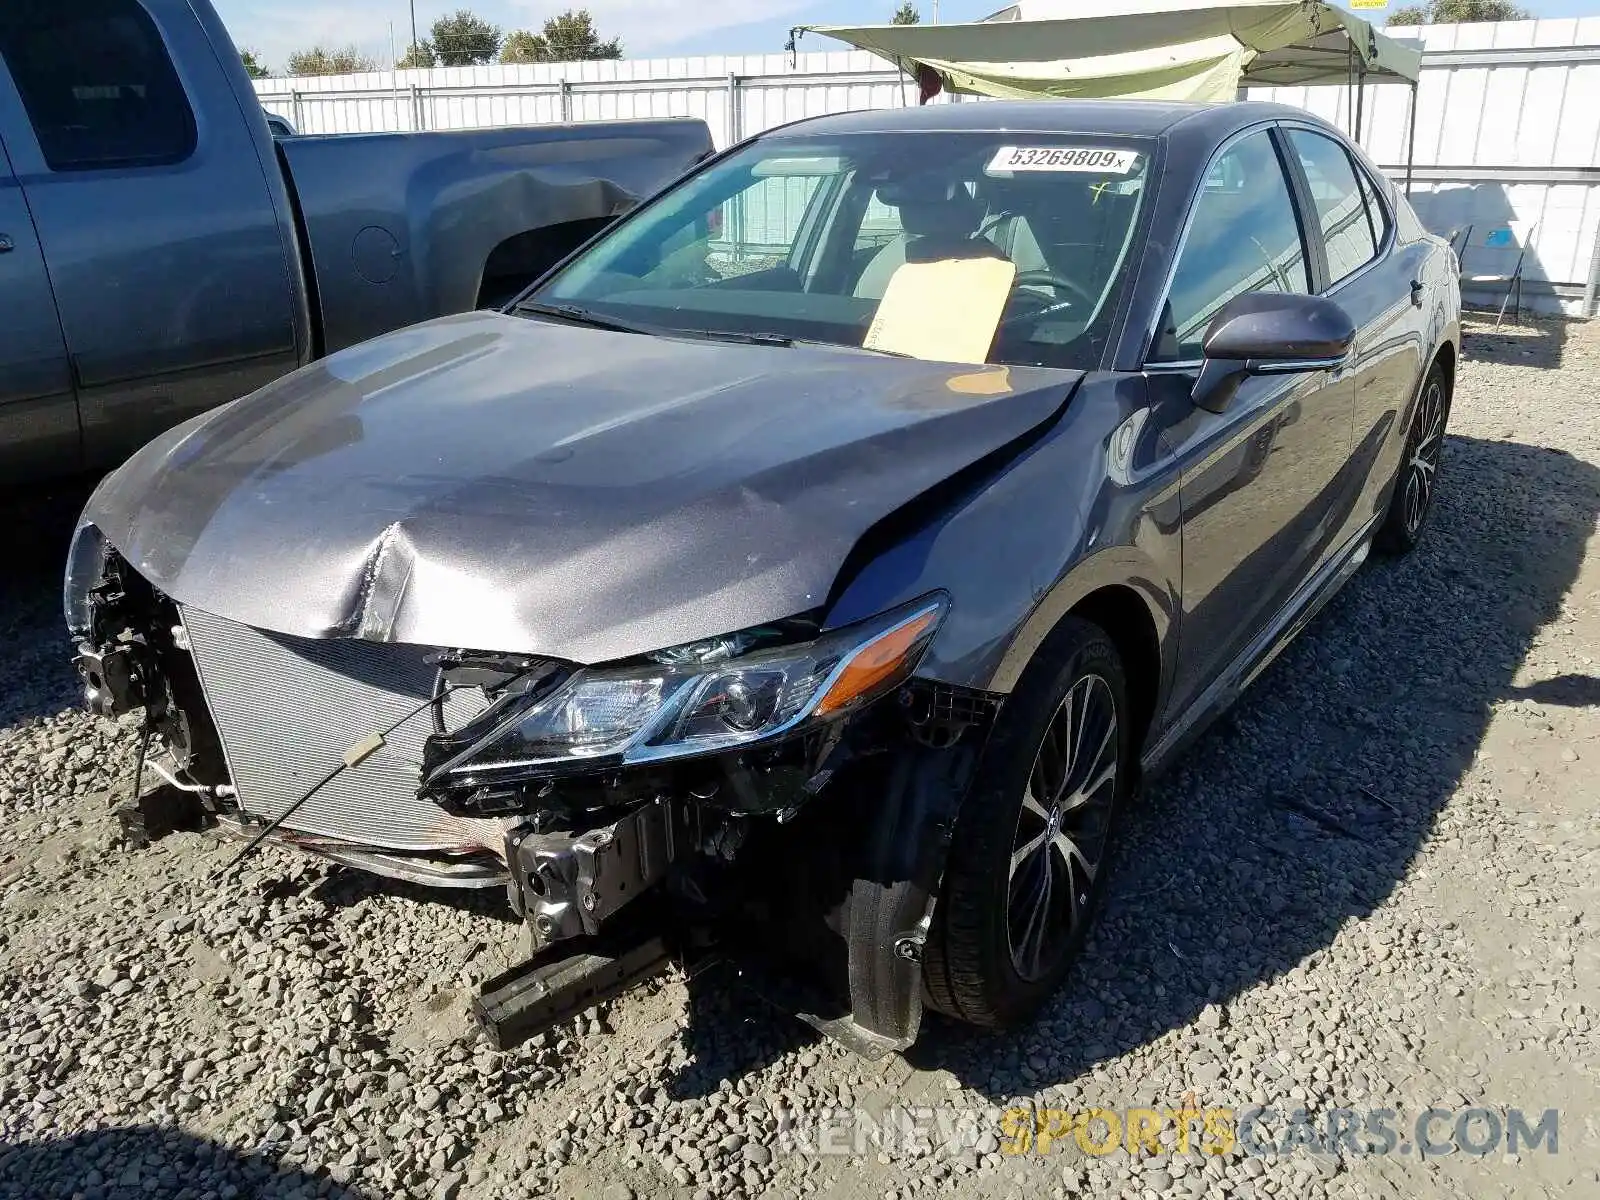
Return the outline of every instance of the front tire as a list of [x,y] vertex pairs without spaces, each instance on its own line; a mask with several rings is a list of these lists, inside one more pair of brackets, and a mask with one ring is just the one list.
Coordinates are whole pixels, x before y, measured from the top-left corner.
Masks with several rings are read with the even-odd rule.
[[1133,740],[1124,669],[1115,646],[1099,627],[1070,616],[1054,631],[1005,704],[957,822],[924,962],[924,979],[931,1004],[948,1015],[983,1027],[1006,1028],[1027,1020],[1060,983],[1082,946],[1102,894],[1115,818],[1131,786]]
[[1374,538],[1374,546],[1381,553],[1394,557],[1409,553],[1420,543],[1434,499],[1450,405],[1449,385],[1441,365],[1435,361],[1426,376],[1414,413],[1388,511]]

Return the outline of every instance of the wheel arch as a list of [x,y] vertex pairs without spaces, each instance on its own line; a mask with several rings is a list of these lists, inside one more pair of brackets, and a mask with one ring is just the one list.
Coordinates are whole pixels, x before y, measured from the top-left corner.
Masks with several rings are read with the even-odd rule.
[[499,307],[616,221],[615,215],[578,218],[520,231],[504,238],[488,250],[481,267],[475,308]]
[[[1460,354],[1456,339],[1459,335],[1452,332],[1442,337],[1427,357],[1402,411],[1404,419],[1395,427],[1402,444],[1422,398],[1428,378],[1436,365],[1441,368],[1445,377],[1445,398],[1447,413],[1453,399],[1456,376]],[[1396,479],[1400,468],[1396,468]]]
[[1107,548],[1083,561],[1040,601],[1008,646],[990,688],[1008,693],[1049,639],[1070,616],[1086,620],[1103,630],[1115,645],[1127,671],[1140,744],[1157,723],[1175,661],[1175,632],[1179,600],[1176,580],[1165,577],[1148,558],[1131,547]]
[[1163,679],[1161,641],[1155,618],[1135,588],[1119,583],[1097,588],[1075,603],[1066,615],[1084,620],[1102,630],[1113,643],[1122,662],[1128,689],[1128,697],[1136,735],[1135,745],[1141,747],[1154,721]]
[[[1454,340],[1447,338],[1442,340],[1429,363],[1429,371],[1435,363],[1440,366],[1444,372],[1447,392],[1448,396],[1453,398],[1453,394],[1459,357],[1459,352]],[[1428,372],[1424,371],[1424,379]]]

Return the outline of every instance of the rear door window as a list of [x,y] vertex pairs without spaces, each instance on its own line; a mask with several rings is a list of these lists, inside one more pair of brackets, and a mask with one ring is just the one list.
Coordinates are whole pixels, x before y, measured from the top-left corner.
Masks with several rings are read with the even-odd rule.
[[5,0],[0,6],[0,54],[15,82],[46,163],[55,171],[176,163],[195,150],[196,126],[192,110],[153,20],[137,0]]
[[1329,286],[1335,285],[1364,266],[1376,256],[1377,235],[1352,162],[1343,147],[1328,137],[1301,129],[1290,129],[1289,138],[1311,191],[1326,251]]
[[1388,229],[1388,215],[1383,203],[1378,196],[1373,182],[1365,171],[1358,168],[1356,173],[1366,205],[1376,245],[1383,245]]

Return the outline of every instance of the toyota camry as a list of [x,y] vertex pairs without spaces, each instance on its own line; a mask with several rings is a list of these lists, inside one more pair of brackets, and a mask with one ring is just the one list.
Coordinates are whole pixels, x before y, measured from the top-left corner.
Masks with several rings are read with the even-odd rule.
[[477,1015],[507,1045],[678,959],[716,951],[779,983],[803,1017],[869,1053],[910,1045],[926,1006],[986,1027],[1023,1022],[1062,981],[1092,921],[1121,811],[1291,640],[1372,551],[1403,555],[1422,538],[1434,497],[1460,341],[1456,265],[1393,184],[1335,128],[1289,106],[1065,102],[965,104],[831,116],[787,125],[726,150],[605,231],[505,308],[429,321],[345,350],[158,437],[102,482],[88,504],[69,557],[64,602],[90,707],[109,715],[142,710],[151,766],[225,830],[434,886],[502,888],[527,931],[529,959],[482,988]]

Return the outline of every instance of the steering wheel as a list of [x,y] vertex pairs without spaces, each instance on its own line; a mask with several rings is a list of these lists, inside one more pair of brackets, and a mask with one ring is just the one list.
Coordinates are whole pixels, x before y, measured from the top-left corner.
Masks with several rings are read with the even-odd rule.
[[1096,297],[1089,293],[1082,285],[1048,270],[1039,269],[1020,272],[1015,277],[1013,287],[1020,287],[1034,285],[1043,285],[1059,291],[1070,292],[1090,306],[1094,305]]
[[[1036,284],[1041,284],[1073,295],[1092,308],[1096,300],[1081,285],[1047,270],[1032,270],[1017,273],[1013,288]],[[1031,304],[1022,311],[1012,313],[1001,320],[997,328],[997,334],[1025,321],[1037,321],[1055,312],[1076,306],[1074,300],[1062,300],[1057,302]]]

